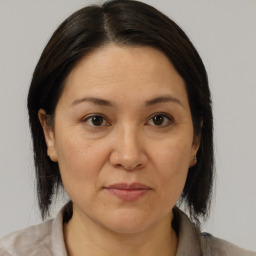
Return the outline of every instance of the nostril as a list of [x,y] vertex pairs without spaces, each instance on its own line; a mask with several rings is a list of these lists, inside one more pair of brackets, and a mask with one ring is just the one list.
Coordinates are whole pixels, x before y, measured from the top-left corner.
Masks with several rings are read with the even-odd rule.
[[117,164],[116,166],[117,168],[121,168],[127,170],[134,170],[139,169],[144,165],[140,164],[133,165],[123,164]]
[[140,169],[147,163],[147,159],[148,159],[144,151],[139,150],[135,151],[134,148],[128,150],[127,147],[122,147],[121,149],[119,148],[115,148],[111,153],[109,158],[110,164],[116,168],[122,169],[125,170],[131,170],[129,171]]

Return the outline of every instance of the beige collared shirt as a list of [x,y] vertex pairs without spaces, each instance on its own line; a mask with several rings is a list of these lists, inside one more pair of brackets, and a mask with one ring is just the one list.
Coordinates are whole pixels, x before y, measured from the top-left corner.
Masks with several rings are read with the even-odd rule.
[[[0,240],[0,256],[68,256],[65,245],[63,234],[63,210],[61,210],[55,219],[52,219],[35,226],[29,227],[20,231],[17,231],[6,236]],[[202,234],[196,229],[194,224],[190,220],[183,212],[179,211],[181,223],[180,227],[178,248],[176,256],[252,256],[256,256],[256,252],[251,252],[240,248],[224,240],[219,239],[207,234]]]

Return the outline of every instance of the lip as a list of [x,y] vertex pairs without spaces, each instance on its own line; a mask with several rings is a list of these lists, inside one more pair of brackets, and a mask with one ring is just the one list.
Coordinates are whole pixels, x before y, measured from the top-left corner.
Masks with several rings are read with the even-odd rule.
[[124,201],[135,201],[147,194],[150,190],[153,190],[151,188],[141,183],[136,182],[134,183],[129,184],[125,183],[119,183],[113,184],[103,188],[113,195],[117,196],[120,199]]

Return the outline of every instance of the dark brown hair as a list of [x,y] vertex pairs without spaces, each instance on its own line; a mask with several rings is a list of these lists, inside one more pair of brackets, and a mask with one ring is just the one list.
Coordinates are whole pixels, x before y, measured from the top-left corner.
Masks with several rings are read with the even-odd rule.
[[197,220],[201,216],[206,217],[209,210],[213,180],[213,127],[211,103],[211,99],[205,67],[198,53],[184,32],[176,23],[154,8],[138,1],[126,0],[106,1],[103,5],[92,5],[79,10],[73,14],[62,23],[54,33],[45,48],[35,69],[28,95],[28,108],[30,125],[33,139],[34,153],[34,158],[36,170],[38,201],[43,219],[47,216],[54,195],[62,184],[58,164],[50,160],[47,155],[47,149],[42,129],[38,117],[38,109],[44,109],[49,116],[53,116],[58,100],[65,85],[65,80],[78,61],[92,51],[110,43],[114,43],[118,45],[130,45],[151,46],[160,50],[169,58],[185,82],[192,116],[195,136],[201,136],[201,141],[197,156],[197,163],[194,167],[190,168],[184,189],[181,198],[189,210],[192,219]]

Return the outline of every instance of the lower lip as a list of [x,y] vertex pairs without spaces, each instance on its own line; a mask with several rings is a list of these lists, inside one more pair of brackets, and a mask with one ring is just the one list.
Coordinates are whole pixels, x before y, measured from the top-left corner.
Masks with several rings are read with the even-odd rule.
[[112,188],[110,189],[106,189],[107,191],[121,199],[121,200],[126,201],[135,201],[142,197],[149,192],[149,189],[133,189],[135,190],[117,189]]

